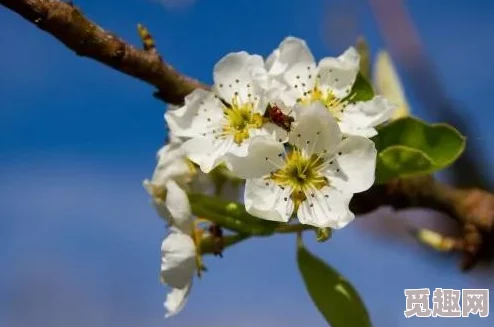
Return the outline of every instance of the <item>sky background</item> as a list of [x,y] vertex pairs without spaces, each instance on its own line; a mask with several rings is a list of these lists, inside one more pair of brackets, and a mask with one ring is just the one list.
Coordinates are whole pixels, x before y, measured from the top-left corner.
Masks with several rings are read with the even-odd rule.
[[[308,297],[296,268],[294,239],[292,235],[255,239],[227,250],[223,259],[206,257],[209,270],[202,280],[196,281],[187,306],[179,316],[164,321],[163,301],[167,290],[159,284],[160,245],[166,229],[153,210],[141,185],[143,179],[151,176],[155,163],[155,154],[164,137],[163,104],[152,97],[152,88],[88,59],[77,57],[52,38],[4,8],[0,7],[0,237],[0,327],[117,326],[217,327],[326,326]],[[306,39],[316,58],[337,54],[350,45],[357,33],[365,36],[374,52],[385,46],[366,1],[281,0],[261,1],[189,0],[185,1],[131,0],[112,1],[78,0],[76,4],[92,19],[131,43],[139,45],[136,23],[144,23],[153,35],[164,58],[178,69],[207,83],[212,83],[212,66],[227,52],[244,50],[266,56],[289,34]],[[320,245],[306,236],[308,247],[347,277],[360,292],[376,327],[492,326],[494,317],[459,319],[404,319],[404,288],[494,288],[493,269],[482,265],[469,274],[459,273],[457,257],[436,253],[419,245],[407,234],[405,224],[421,222],[433,227],[443,218],[415,212],[398,215],[385,208],[362,218],[335,234],[329,242]],[[494,5],[491,1],[456,0],[444,1],[414,0],[406,3],[449,97],[458,105],[473,127],[471,139],[478,142],[487,159],[486,168],[494,163],[492,111]],[[406,91],[416,115],[431,119],[429,111],[416,100],[412,88]],[[341,18],[349,13],[359,24],[348,24]],[[492,180],[494,176],[486,169],[484,178]]]

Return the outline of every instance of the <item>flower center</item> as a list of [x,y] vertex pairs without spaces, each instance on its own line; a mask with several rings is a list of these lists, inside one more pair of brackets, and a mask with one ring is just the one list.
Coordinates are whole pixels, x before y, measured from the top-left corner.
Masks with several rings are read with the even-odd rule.
[[294,202],[296,209],[305,200],[307,195],[311,189],[316,189],[318,190],[328,185],[328,181],[321,172],[324,165],[324,159],[316,155],[308,156],[304,155],[300,150],[294,148],[291,152],[286,155],[284,166],[271,174],[268,178],[272,180],[282,188],[289,187],[292,191],[291,198]]
[[245,140],[249,138],[249,131],[252,129],[259,129],[263,124],[263,119],[261,115],[253,112],[253,104],[251,103],[239,104],[235,97],[231,103],[231,107],[224,106],[224,115],[226,122],[223,126],[223,132],[221,136],[232,135],[235,143],[240,145]]
[[331,90],[324,91],[319,87],[319,83],[317,82],[314,87],[310,90],[304,92],[302,97],[296,100],[297,102],[302,104],[307,105],[311,104],[319,100],[337,120],[340,121],[341,116],[345,108],[349,103],[347,100],[336,97]]

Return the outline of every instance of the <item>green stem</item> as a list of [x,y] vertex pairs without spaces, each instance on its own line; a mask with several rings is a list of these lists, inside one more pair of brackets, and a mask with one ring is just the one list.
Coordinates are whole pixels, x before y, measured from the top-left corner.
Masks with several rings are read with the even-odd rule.
[[275,229],[275,233],[282,234],[299,233],[309,230],[314,230],[317,228],[308,225],[296,224],[294,225],[286,225],[280,226]]

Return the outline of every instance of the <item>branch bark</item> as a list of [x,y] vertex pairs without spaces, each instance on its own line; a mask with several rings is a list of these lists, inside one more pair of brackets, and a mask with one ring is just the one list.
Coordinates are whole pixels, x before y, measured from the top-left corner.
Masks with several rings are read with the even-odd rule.
[[209,87],[193,79],[182,75],[170,65],[162,60],[158,54],[136,48],[87,19],[78,8],[72,4],[54,0],[0,0],[0,4],[15,12],[39,28],[51,34],[79,56],[91,58],[126,74],[139,79],[157,88],[156,97],[168,103],[179,104],[183,102],[184,97],[196,88],[207,88]]
[[[126,74],[147,82],[157,88],[156,96],[168,103],[179,104],[183,102],[185,96],[196,88],[207,88],[209,87],[191,78],[182,75],[161,59],[157,52],[136,49],[111,33],[106,31],[86,18],[79,10],[71,4],[53,0],[0,0],[0,4],[12,10],[40,28],[51,34],[78,55],[91,58]],[[459,189],[436,181],[430,176],[398,180],[385,185],[376,185],[366,192],[356,195],[351,203],[352,210],[358,214],[370,212],[386,204],[398,209],[417,207],[433,209],[447,214],[458,222],[464,230],[464,236],[457,242],[464,253],[462,268],[467,269],[472,267],[484,250],[491,249],[494,236],[494,195],[479,189]]]
[[412,208],[426,208],[441,212],[456,220],[462,230],[463,235],[456,240],[459,245],[455,250],[463,252],[461,268],[467,270],[473,268],[480,259],[491,256],[494,243],[494,194],[477,188],[463,189],[454,187],[435,180],[432,176],[421,176],[407,179],[398,179],[384,185],[375,185],[370,190],[356,195],[351,202],[351,210],[357,214],[363,214],[373,211],[381,206],[390,206],[397,210]]

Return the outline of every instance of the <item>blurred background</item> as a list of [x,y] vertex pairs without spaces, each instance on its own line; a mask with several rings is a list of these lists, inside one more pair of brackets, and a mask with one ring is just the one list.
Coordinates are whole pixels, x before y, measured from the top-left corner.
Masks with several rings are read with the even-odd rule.
[[[155,164],[155,155],[164,137],[163,104],[151,96],[152,88],[90,60],[77,57],[51,37],[0,6],[0,312],[0,327],[117,326],[221,327],[326,326],[304,289],[295,261],[295,240],[293,235],[254,239],[225,251],[223,259],[206,257],[209,272],[195,284],[185,310],[176,317],[164,321],[163,301],[167,290],[159,284],[160,247],[165,230],[140,183],[151,175]],[[289,34],[306,39],[317,59],[342,52],[362,34],[373,52],[388,48],[404,84],[413,113],[432,122],[453,121],[471,142],[468,156],[478,159],[481,165],[461,170],[462,185],[476,182],[491,188],[494,153],[490,148],[494,141],[492,99],[494,37],[494,3],[486,0],[415,1],[375,0],[276,0],[261,2],[246,0],[128,0],[114,1],[78,0],[74,2],[91,19],[135,45],[140,44],[135,25],[142,22],[150,30],[163,57],[181,71],[211,84],[213,65],[227,52],[244,50],[266,56]],[[331,241],[318,245],[308,234],[305,238],[309,248],[345,275],[358,288],[376,327],[492,326],[494,317],[405,319],[404,288],[494,288],[493,268],[483,263],[466,275],[459,272],[457,256],[441,254],[418,244],[407,232],[410,225],[444,226],[449,220],[429,212],[410,211],[399,215],[385,208],[362,218],[334,235]],[[443,177],[457,179],[458,174]]]

